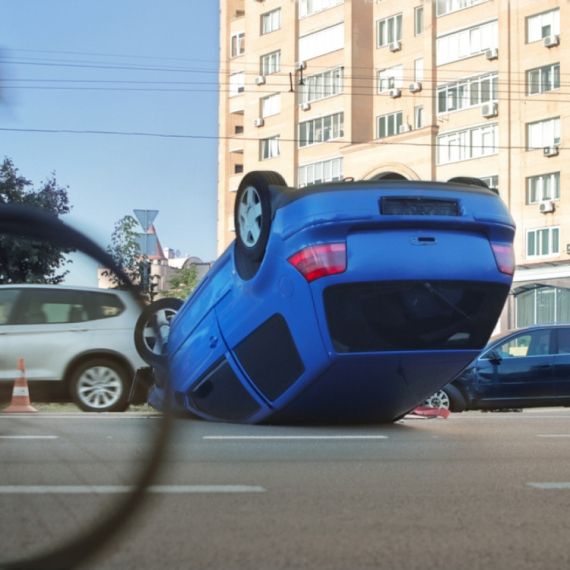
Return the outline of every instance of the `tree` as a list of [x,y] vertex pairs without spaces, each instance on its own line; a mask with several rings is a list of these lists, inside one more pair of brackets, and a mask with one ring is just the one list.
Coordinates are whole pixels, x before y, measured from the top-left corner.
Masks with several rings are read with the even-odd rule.
[[190,295],[197,285],[199,281],[196,265],[190,265],[175,270],[175,271],[168,281],[170,287],[170,291],[161,291],[162,297],[177,297],[185,300]]
[[[39,283],[58,284],[63,280],[68,271],[56,275],[57,270],[70,262],[65,255],[75,251],[71,248],[64,248],[44,242],[0,234],[0,284],[21,283]],[[18,171],[10,158],[5,158],[0,170],[0,204],[20,205],[41,209],[53,215],[57,219],[70,211],[67,189],[58,186],[55,173],[36,191],[31,188],[32,182],[18,175]]]
[[[111,237],[111,244],[108,246],[107,251],[115,261],[124,271],[134,284],[140,285],[143,292],[148,292],[148,286],[150,265],[147,256],[142,254],[140,246],[137,240],[139,234],[136,230],[139,226],[137,221],[132,215],[126,215],[117,222]],[[121,289],[124,285],[120,280],[113,272],[106,270],[102,274],[107,277],[116,288]]]

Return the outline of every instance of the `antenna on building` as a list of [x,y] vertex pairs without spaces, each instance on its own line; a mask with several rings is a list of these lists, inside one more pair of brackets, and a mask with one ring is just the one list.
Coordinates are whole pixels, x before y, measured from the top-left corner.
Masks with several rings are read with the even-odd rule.
[[289,73],[290,79],[290,88],[289,92],[294,92],[293,85],[292,73],[291,72]]

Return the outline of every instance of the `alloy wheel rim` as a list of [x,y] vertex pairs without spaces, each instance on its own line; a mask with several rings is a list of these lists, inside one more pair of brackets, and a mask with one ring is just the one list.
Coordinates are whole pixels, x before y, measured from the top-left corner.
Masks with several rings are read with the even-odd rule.
[[81,401],[90,407],[100,409],[110,407],[118,401],[122,393],[122,383],[119,374],[111,368],[104,366],[95,366],[84,371],[79,378],[77,388],[78,395]]
[[262,212],[261,200],[258,191],[253,187],[249,186],[245,190],[238,207],[239,228],[240,238],[247,247],[254,247],[259,240],[261,232]]
[[166,351],[171,321],[178,311],[170,308],[166,308],[158,311],[151,317],[144,327],[143,338],[146,348],[152,353],[156,355],[164,355]]

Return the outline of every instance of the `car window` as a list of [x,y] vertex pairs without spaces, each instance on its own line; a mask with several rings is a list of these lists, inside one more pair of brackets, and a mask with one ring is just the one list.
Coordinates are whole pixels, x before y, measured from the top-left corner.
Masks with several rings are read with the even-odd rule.
[[125,306],[121,300],[117,295],[109,293],[90,292],[86,292],[87,306],[90,320],[108,318],[117,316],[125,310]]
[[14,306],[20,291],[17,289],[0,289],[0,325],[4,325],[9,323],[10,315]]
[[570,354],[570,328],[559,328],[558,331],[558,341],[557,354]]
[[[495,347],[494,350],[499,352],[500,356],[504,358],[520,357],[544,355],[550,353],[550,329],[527,332],[517,336]],[[489,359],[489,352],[484,356]]]
[[88,320],[83,292],[66,289],[55,289],[26,289],[23,293],[16,320],[16,324],[53,324],[79,322]]

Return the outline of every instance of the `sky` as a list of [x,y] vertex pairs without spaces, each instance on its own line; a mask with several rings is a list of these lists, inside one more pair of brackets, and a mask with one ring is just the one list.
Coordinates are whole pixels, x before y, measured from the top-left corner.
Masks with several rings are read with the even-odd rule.
[[[216,258],[219,29],[219,0],[0,0],[0,159],[11,158],[20,175],[33,182],[36,189],[54,173],[59,186],[67,188],[73,211],[63,219],[106,248],[117,221],[137,209],[159,210],[154,225],[162,245],[210,262]],[[96,268],[76,259],[66,283],[96,286]]]

